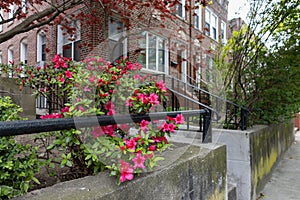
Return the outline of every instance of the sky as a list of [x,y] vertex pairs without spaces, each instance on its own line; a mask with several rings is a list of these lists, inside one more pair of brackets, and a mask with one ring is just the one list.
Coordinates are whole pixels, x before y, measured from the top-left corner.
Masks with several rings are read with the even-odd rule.
[[244,20],[246,21],[246,16],[249,10],[249,3],[248,5],[247,0],[229,0],[228,11],[228,19],[237,18],[235,17],[240,17]]

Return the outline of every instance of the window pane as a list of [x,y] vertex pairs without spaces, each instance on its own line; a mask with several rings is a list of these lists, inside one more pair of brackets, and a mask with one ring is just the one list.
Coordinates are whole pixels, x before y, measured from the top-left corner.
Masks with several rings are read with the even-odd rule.
[[164,70],[165,62],[165,52],[164,48],[165,50],[164,46],[165,48],[164,40],[160,38],[158,38],[158,49],[159,47],[158,52],[158,70],[162,72],[166,71]]
[[41,49],[41,61],[46,61],[46,44],[42,44]]
[[143,31],[141,38],[140,36],[138,43],[139,41],[139,46],[140,50],[138,60],[139,63],[143,65],[144,68],[146,68],[146,34],[148,33],[144,32]]
[[74,43],[74,53],[73,51],[74,55],[74,59],[72,60],[76,61],[80,61],[81,60],[80,55],[81,55],[80,52],[80,42],[82,41],[77,41],[75,42]]
[[64,45],[63,48],[63,57],[70,58],[72,58],[72,45],[70,44],[66,44],[68,45]]
[[156,70],[156,36],[149,34],[149,67],[147,68],[151,69]]

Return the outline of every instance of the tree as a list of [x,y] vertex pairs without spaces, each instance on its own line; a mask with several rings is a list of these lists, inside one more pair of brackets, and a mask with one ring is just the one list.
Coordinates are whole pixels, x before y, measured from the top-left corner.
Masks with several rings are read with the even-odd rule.
[[223,54],[231,56],[231,60],[223,67],[224,81],[230,97],[248,107],[251,113],[251,118],[254,123],[272,123],[281,121],[285,119],[293,117],[294,113],[299,111],[300,104],[299,81],[300,76],[299,69],[299,59],[297,53],[299,50],[299,29],[297,25],[299,21],[299,9],[300,1],[296,0],[288,1],[284,0],[278,1],[262,0],[264,1],[255,1],[251,3],[251,9],[248,18],[249,23],[239,30],[234,32],[232,37],[224,49]]
[[[87,1],[83,0],[8,0],[0,2],[0,8],[2,11],[0,14],[0,25],[6,25],[13,22],[16,25],[5,31],[0,34],[0,44],[8,40],[21,33],[27,32],[35,28],[36,28],[51,24],[64,24],[71,33],[73,29],[69,22],[74,18],[79,18],[86,21],[86,23],[94,24],[100,21],[95,14],[98,8],[104,9],[107,14],[112,14],[112,11],[116,11],[121,17],[123,22],[128,26],[130,25],[130,18],[134,13],[130,11],[135,9],[139,9],[147,7],[150,8],[152,13],[159,11],[159,15],[163,18],[167,18],[171,17],[176,5],[181,1],[177,0],[167,0],[169,1],[155,0],[140,1],[130,0],[91,0]],[[82,12],[73,13],[66,18],[67,11],[81,6],[87,8],[88,12]],[[197,0],[200,4],[204,6],[208,4],[208,0]],[[192,9],[188,4],[185,9]],[[137,17],[139,18],[143,18],[143,14]]]

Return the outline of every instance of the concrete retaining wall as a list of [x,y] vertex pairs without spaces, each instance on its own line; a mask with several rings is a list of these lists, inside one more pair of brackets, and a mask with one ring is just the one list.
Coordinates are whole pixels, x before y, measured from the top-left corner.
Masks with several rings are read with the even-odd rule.
[[291,123],[268,126],[256,126],[246,131],[241,131],[218,129],[213,129],[213,142],[224,143],[227,145],[227,171],[228,181],[236,185],[237,189],[237,200],[248,200],[255,199],[256,195],[263,187],[268,180],[272,170],[276,165],[283,154],[290,146],[294,139],[294,126],[292,122]]
[[115,183],[115,177],[109,177],[108,173],[104,172],[98,175],[57,184],[57,185],[32,192],[16,199],[45,200],[61,199],[66,200],[107,200],[111,199],[120,200],[132,200],[136,199],[151,200],[167,200],[171,199],[178,200],[192,199],[207,200],[221,200],[226,199],[226,147],[223,145],[210,144],[192,145],[176,143],[174,150],[165,152],[164,154],[165,160],[161,162],[161,167],[158,167],[155,171],[147,173],[143,173],[140,177],[136,177],[133,181],[123,183],[119,187]]
[[23,113],[20,115],[29,119],[35,119],[36,112],[35,103],[35,98],[32,94],[32,92],[30,88],[23,88],[22,92],[17,84],[15,79],[0,77],[0,96],[9,96],[11,97],[13,102],[23,108]]

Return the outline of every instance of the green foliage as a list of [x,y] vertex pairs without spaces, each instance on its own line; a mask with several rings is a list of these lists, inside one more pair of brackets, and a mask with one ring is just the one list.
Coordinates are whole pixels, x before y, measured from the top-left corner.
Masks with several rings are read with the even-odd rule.
[[299,58],[299,28],[298,24],[299,20],[299,1],[278,1],[274,2],[268,1],[255,1],[252,6],[251,9],[249,26],[244,26],[238,31],[233,32],[233,36],[223,49],[223,55],[231,57],[228,61],[225,60],[221,69],[224,79],[224,83],[229,99],[242,105],[248,108],[250,112],[250,120],[252,124],[264,124],[277,123],[293,117],[295,112],[299,112],[300,104],[300,89],[299,81],[300,77]]
[[[32,147],[31,145],[24,145],[17,143],[14,137],[1,137],[0,140],[0,199],[7,199],[21,194],[26,193],[31,186],[33,181],[39,184],[39,182],[34,176],[35,173],[38,172],[42,163],[39,160],[36,151],[37,149]],[[17,120],[21,118],[19,118],[18,113],[22,111],[20,107],[12,103],[10,97],[0,97],[0,120],[3,121]]]
[[0,97],[0,121],[7,121],[18,120],[21,118],[18,115],[18,113],[22,112],[22,108],[19,106],[13,103],[10,97],[8,96],[4,96],[6,97]]

